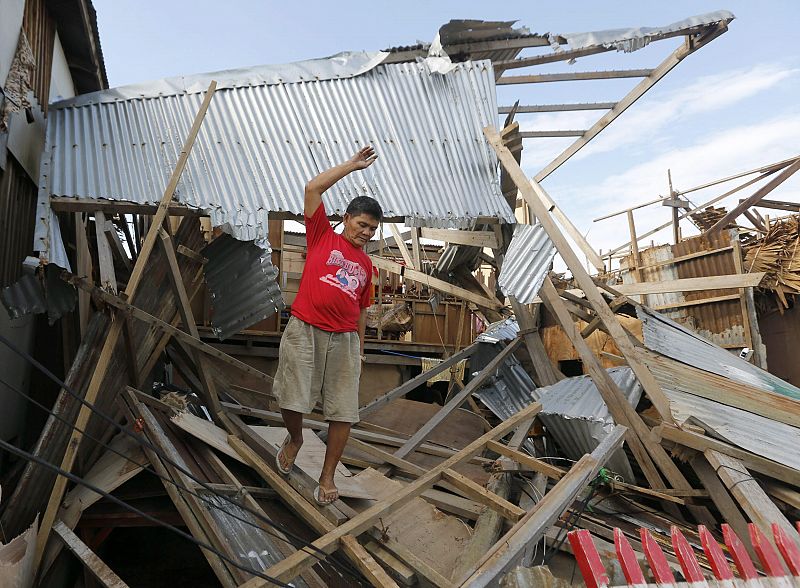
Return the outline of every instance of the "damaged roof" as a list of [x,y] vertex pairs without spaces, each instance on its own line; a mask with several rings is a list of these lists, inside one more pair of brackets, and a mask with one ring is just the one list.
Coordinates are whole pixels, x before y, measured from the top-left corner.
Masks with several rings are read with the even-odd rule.
[[365,144],[374,144],[380,159],[369,169],[343,179],[324,195],[329,215],[342,215],[351,199],[364,194],[378,198],[388,218],[404,218],[407,224],[452,227],[467,227],[480,217],[497,217],[513,223],[513,214],[500,191],[496,157],[482,135],[482,128],[494,122],[497,110],[493,69],[490,61],[456,63],[447,74],[432,73],[425,62],[379,65],[385,53],[347,53],[324,59],[171,79],[94,93],[54,104],[49,120],[42,184],[50,187],[41,191],[35,249],[46,252],[49,197],[121,200],[153,205],[159,201],[210,78],[220,82],[176,192],[178,202],[207,211],[214,226],[222,226],[240,240],[266,239],[266,223],[270,211],[302,215],[304,183],[322,171],[344,161]]

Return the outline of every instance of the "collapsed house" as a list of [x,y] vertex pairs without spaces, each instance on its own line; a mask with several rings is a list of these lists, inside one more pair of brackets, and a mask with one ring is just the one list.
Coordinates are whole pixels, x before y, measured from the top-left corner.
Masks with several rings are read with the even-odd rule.
[[[44,312],[78,331],[63,380],[43,370],[60,389],[34,446],[2,445],[19,463],[0,504],[4,548],[43,585],[73,585],[75,556],[87,570],[82,585],[162,585],[180,577],[194,585],[248,586],[422,585],[451,586],[528,585],[541,581],[566,552],[577,559],[587,584],[604,585],[616,551],[625,575],[613,583],[646,584],[638,560],[646,556],[656,583],[718,579],[749,578],[786,576],[800,574],[797,533],[799,389],[727,350],[757,346],[752,322],[729,329],[741,339],[714,340],[703,327],[658,311],[693,308],[686,300],[639,301],[648,265],[633,247],[632,279],[617,279],[540,184],[683,59],[724,32],[734,16],[722,11],[662,27],[568,35],[535,35],[506,23],[453,21],[432,44],[174,79],[86,94],[51,105],[40,175],[34,244],[42,266],[3,290],[3,302],[13,316]],[[322,508],[311,497],[321,466],[327,423],[315,412],[306,421],[305,444],[289,477],[278,475],[274,460],[285,434],[271,392],[277,345],[303,264],[304,236],[285,225],[302,217],[302,183],[365,144],[377,145],[382,160],[362,176],[347,179],[325,195],[326,208],[337,218],[353,196],[379,196],[390,233],[366,246],[377,269],[368,356],[359,393],[361,422],[353,431],[335,479],[342,498]],[[577,139],[531,180],[519,166],[523,144],[549,134],[520,130],[517,113],[575,109],[576,105],[497,106],[495,85],[642,77],[642,81],[618,102],[593,105],[606,113],[588,130],[566,132]],[[684,37],[682,45],[654,69],[508,76],[507,71],[617,50],[627,52],[670,37]],[[726,298],[749,320],[754,279],[734,244],[714,243],[732,259],[736,298]],[[556,254],[572,272],[567,283],[550,272]],[[602,274],[589,275],[568,237]],[[575,356],[559,357],[559,337]],[[521,50],[538,47],[545,53],[520,57]],[[694,252],[673,251],[672,264]]]

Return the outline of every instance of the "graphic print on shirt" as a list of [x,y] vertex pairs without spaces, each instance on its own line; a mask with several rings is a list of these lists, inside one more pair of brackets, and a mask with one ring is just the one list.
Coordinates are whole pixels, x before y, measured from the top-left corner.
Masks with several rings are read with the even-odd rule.
[[342,253],[337,249],[332,250],[326,263],[329,266],[333,265],[339,268],[335,274],[331,273],[320,277],[320,281],[333,286],[339,289],[349,297],[355,301],[358,297],[358,291],[361,285],[365,283],[366,276],[366,272],[361,265],[355,262],[345,259]]

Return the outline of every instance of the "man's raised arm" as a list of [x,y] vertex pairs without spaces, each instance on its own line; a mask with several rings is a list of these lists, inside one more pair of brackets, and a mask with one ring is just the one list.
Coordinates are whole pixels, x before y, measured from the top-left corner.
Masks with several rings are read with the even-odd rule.
[[312,217],[321,203],[322,194],[337,182],[345,176],[354,171],[366,169],[377,159],[373,146],[366,146],[360,150],[346,162],[326,170],[308,182],[305,188],[304,213],[306,217]]

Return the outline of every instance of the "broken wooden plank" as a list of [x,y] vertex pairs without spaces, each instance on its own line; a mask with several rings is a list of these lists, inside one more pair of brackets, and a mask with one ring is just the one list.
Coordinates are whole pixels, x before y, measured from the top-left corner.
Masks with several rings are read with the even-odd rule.
[[61,539],[70,551],[78,557],[85,567],[100,584],[106,588],[128,588],[128,585],[116,574],[74,533],[61,521],[56,521],[52,529]]
[[800,536],[797,531],[748,471],[741,461],[712,449],[707,449],[704,454],[709,463],[752,522],[756,524],[767,537],[773,537],[772,524],[777,525],[799,546]]

